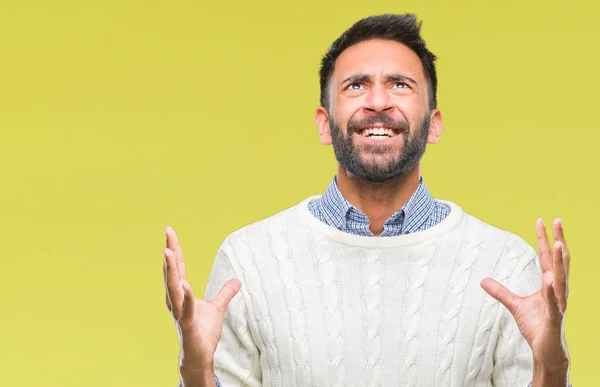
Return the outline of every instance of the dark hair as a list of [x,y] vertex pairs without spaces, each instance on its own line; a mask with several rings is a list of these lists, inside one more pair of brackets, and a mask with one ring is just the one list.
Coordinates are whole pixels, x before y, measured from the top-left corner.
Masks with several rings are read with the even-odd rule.
[[336,61],[343,51],[352,46],[365,41],[374,39],[391,40],[405,45],[415,52],[421,61],[429,88],[429,105],[430,109],[436,108],[437,104],[436,94],[437,90],[437,76],[434,62],[437,57],[427,49],[425,41],[420,36],[421,23],[414,14],[404,14],[400,15],[388,14],[375,16],[371,16],[360,20],[354,24],[337,39],[336,39],[322,59],[320,71],[320,102],[322,107],[328,107],[329,102],[328,87],[329,81],[333,73]]

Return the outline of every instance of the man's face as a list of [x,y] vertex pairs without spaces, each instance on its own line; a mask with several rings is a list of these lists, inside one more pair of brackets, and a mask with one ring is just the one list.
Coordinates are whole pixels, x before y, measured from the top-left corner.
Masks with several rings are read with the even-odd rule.
[[380,182],[395,178],[402,178],[417,165],[425,150],[430,122],[430,111],[428,107],[428,89],[422,65],[417,55],[407,47],[394,41],[370,40],[353,46],[347,49],[338,57],[330,84],[330,94],[329,125],[331,132],[331,140],[337,160],[349,174],[368,181]]

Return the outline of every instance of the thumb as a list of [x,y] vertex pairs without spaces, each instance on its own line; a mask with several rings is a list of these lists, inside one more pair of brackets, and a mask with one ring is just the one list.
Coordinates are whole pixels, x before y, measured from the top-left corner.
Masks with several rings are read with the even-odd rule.
[[182,308],[182,315],[181,320],[185,323],[189,323],[193,320],[195,312],[195,299],[191,285],[187,281],[183,281],[182,285],[184,296]]
[[216,297],[212,302],[222,314],[224,314],[225,311],[230,302],[233,298],[239,291],[241,287],[241,282],[236,279],[232,279],[225,283],[220,291]]
[[519,297],[513,293],[501,284],[495,280],[491,278],[485,278],[481,283],[481,287],[491,296],[505,306],[513,316],[516,306],[516,302]]

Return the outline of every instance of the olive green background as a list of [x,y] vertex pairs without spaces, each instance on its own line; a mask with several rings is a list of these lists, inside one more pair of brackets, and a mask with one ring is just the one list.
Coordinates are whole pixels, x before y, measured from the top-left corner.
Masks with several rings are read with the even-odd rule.
[[177,230],[186,255],[190,282],[201,295],[217,248],[229,232],[323,192],[336,170],[332,149],[320,145],[313,118],[318,102],[318,68],[321,55],[339,34],[357,20],[370,14],[414,12],[424,21],[423,35],[438,58],[439,104],[446,124],[440,143],[427,148],[422,171],[433,196],[453,201],[480,219],[520,235],[535,247],[535,218],[562,216],[572,253],[571,295],[566,327],[572,363],[571,381],[578,387],[597,384],[598,312],[597,195],[599,131],[597,121],[599,7],[591,2],[505,1],[501,3],[477,1],[258,1],[254,2],[160,1],[0,1],[0,238],[2,245],[0,264],[0,386],[176,386],[178,345],[175,328],[164,304],[162,269],[163,228],[169,224]]

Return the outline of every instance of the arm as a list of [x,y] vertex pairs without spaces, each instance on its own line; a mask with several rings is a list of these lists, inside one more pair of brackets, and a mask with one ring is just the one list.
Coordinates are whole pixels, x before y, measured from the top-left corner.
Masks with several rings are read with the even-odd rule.
[[[533,355],[531,348],[520,332],[518,325],[508,309],[501,307],[498,325],[498,336],[493,355],[494,367],[492,373],[492,382],[493,386],[512,387],[525,387],[532,381]],[[515,268],[515,272],[509,278],[506,286],[519,295],[527,295],[539,291],[541,284],[541,272],[535,251],[528,245],[526,254],[520,258],[520,264]]]
[[[542,274],[536,277],[541,279],[541,289],[527,296],[514,293],[493,279],[486,279],[481,283],[485,291],[505,306],[512,316],[520,333],[531,349],[533,354],[532,358],[533,368],[532,383],[533,387],[568,387],[568,376],[570,361],[564,337],[564,319],[567,303],[570,256],[563,233],[562,221],[558,218],[553,222],[554,244],[550,246],[542,219],[538,219],[536,226],[538,240],[539,262]],[[514,289],[522,284],[526,280],[533,277],[525,269],[519,283],[508,286]]]
[[[220,382],[225,386],[262,386],[262,375],[259,350],[253,338],[250,323],[252,316],[251,310],[248,306],[250,298],[247,287],[242,287],[240,293],[230,303],[224,315],[222,335],[214,356],[214,368]],[[228,256],[234,256],[233,252],[229,250],[229,244],[226,239],[217,253],[207,284],[205,298],[212,298],[230,278],[242,278],[243,274],[232,268],[236,267],[236,262],[230,260]]]
[[163,264],[164,282],[166,293],[166,304],[174,320],[177,329],[180,347],[180,359],[179,363],[180,383],[183,387],[214,387],[217,382],[214,372],[214,354],[222,333],[224,314],[231,301],[239,291],[241,284],[237,279],[231,279],[224,283],[220,291],[214,293],[212,299],[202,299],[194,297],[193,289],[186,279],[186,271],[182,251],[175,233],[170,227],[166,231],[167,247],[163,250],[164,260]]

